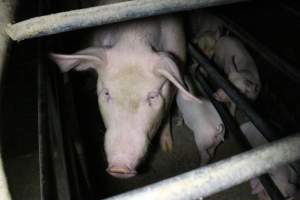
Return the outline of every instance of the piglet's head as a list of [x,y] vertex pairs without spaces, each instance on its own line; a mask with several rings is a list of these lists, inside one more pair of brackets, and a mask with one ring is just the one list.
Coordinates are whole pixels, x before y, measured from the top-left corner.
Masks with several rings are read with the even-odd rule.
[[241,93],[246,95],[247,98],[254,100],[258,95],[260,90],[260,86],[257,82],[253,81],[256,80],[251,72],[247,70],[239,70],[238,63],[236,60],[237,60],[235,56],[233,56],[232,59],[232,65],[230,68],[232,69],[231,73],[228,74],[228,78],[233,84]]
[[126,178],[134,176],[137,173],[136,168],[145,155],[151,139],[157,131],[174,95],[174,89],[177,88],[182,92],[184,98],[195,101],[200,101],[186,90],[179,72],[178,67],[174,59],[170,55],[165,53],[147,52],[138,55],[128,52],[125,53],[116,51],[112,49],[107,50],[100,48],[89,48],[71,55],[51,54],[51,58],[56,62],[63,72],[73,69],[80,71],[91,68],[97,71],[98,75],[97,87],[98,95],[98,103],[105,125],[107,129],[105,135],[105,148],[108,164],[107,172],[112,175],[119,178]]

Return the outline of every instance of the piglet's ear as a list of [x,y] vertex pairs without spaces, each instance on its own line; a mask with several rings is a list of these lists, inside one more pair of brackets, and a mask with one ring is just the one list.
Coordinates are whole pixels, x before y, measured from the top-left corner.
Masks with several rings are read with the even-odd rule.
[[156,74],[165,78],[168,80],[177,87],[182,94],[183,98],[187,99],[185,100],[196,101],[202,104],[202,101],[189,92],[185,87],[183,80],[178,69],[178,67],[173,58],[169,54],[165,53],[160,53],[160,57],[157,65],[154,69],[154,71]]
[[91,47],[77,52],[73,54],[65,55],[67,54],[62,54],[50,53],[49,55],[51,60],[53,60],[59,67],[62,72],[66,72],[72,69],[79,71],[90,69],[96,69],[97,67],[101,67],[106,65],[106,52],[103,48]]

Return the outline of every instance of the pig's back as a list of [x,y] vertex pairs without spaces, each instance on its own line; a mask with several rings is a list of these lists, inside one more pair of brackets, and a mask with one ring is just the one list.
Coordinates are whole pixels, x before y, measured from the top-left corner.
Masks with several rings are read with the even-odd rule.
[[90,42],[92,46],[98,46],[112,48],[117,48],[121,50],[126,52],[130,49],[131,52],[153,51],[162,51],[172,53],[176,57],[183,63],[185,62],[186,47],[185,46],[185,40],[183,28],[181,21],[175,16],[165,15],[167,16],[158,16],[149,18],[132,20],[132,21],[117,23],[118,24],[107,25],[100,27],[95,31],[94,36]]
[[[180,61],[179,64],[184,64],[186,59],[186,46],[182,20],[179,15],[160,15],[162,16],[157,16],[146,18],[132,20],[109,25],[102,26],[96,29],[92,38],[89,44],[92,46],[98,46],[111,48],[115,47],[127,52],[128,52],[129,48],[131,52],[135,52],[135,50],[139,52],[152,50],[157,51],[162,51],[172,53]],[[95,5],[104,5],[127,1],[129,0],[97,0],[99,1],[89,0],[95,2]]]

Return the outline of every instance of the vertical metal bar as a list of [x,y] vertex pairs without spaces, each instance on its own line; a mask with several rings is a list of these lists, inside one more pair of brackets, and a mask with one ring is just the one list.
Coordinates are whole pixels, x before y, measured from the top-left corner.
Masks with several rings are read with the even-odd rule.
[[11,196],[9,190],[8,184],[6,178],[5,172],[4,170],[2,158],[2,154],[0,152],[0,199],[3,200],[11,200]]
[[[11,0],[7,1],[1,1],[0,3],[0,142],[2,146],[2,136],[1,134],[3,134],[2,127],[3,122],[2,113],[3,113],[2,106],[3,106],[2,101],[2,89],[3,91],[2,85],[3,73],[5,65],[6,57],[9,45],[9,40],[8,36],[4,32],[6,24],[10,21],[12,21],[14,16],[15,10],[17,4],[16,0]],[[11,200],[11,196],[8,185],[7,178],[5,173],[3,160],[2,155],[2,149],[0,146],[0,199],[3,200]]]
[[[81,199],[85,199],[87,198],[91,199],[93,195],[92,187],[89,178],[88,170],[87,170],[85,153],[84,149],[82,145],[82,139],[79,132],[79,127],[77,119],[77,115],[74,100],[71,81],[68,74],[64,74],[64,85],[63,89],[64,103],[64,107],[63,118],[68,120],[63,120],[64,126],[64,131],[67,132],[67,139],[69,155],[72,157],[72,166],[76,166],[75,162],[77,161],[79,166],[77,168],[77,172],[73,168],[73,173],[75,177],[76,181],[75,189],[78,194],[76,196]],[[76,174],[80,169],[82,173],[84,181],[80,181],[81,183],[79,186],[79,179]],[[79,191],[86,193],[84,194],[79,194]],[[87,191],[83,191],[83,187],[85,187]]]
[[[39,162],[39,169],[40,187],[41,195],[40,193],[41,200],[50,200],[55,198],[55,194],[53,190],[51,190],[52,181],[52,173],[49,172],[52,171],[51,167],[49,147],[48,143],[49,139],[49,135],[47,123],[48,119],[47,115],[46,90],[45,74],[44,67],[42,63],[42,59],[39,55],[38,60],[38,116],[38,140]],[[41,49],[39,46],[38,50],[41,51]]]
[[5,1],[1,1],[0,4],[0,82],[1,84],[2,74],[6,57],[9,44],[10,41],[9,40],[8,36],[5,32],[5,28],[8,22],[13,20],[14,15],[17,2],[16,0],[9,0]]
[[[48,110],[49,120],[48,120],[50,132],[49,133],[50,146],[52,158],[53,169],[55,178],[55,182],[57,194],[57,200],[70,200],[71,198],[69,182],[69,178],[67,169],[66,158],[65,147],[60,117],[58,109],[58,104],[55,93],[55,89],[58,86],[52,85],[51,88],[50,72],[46,78],[47,84],[46,92],[47,90],[47,96]],[[52,84],[56,84],[54,79]]]

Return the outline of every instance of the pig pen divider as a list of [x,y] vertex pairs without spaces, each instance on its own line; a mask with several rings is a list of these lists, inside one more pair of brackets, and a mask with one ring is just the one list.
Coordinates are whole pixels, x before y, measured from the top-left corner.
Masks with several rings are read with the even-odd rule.
[[[238,144],[240,145],[242,149],[246,150],[250,150],[252,148],[249,142],[245,136],[241,131],[237,123],[233,118],[224,105],[217,101],[213,98],[213,90],[206,79],[204,77],[199,70],[199,64],[198,66],[191,70],[190,74],[193,78],[197,90],[201,90],[202,87],[204,93],[211,101],[220,115],[226,127],[227,132],[229,130],[232,134],[239,142]],[[268,193],[272,200],[283,200],[285,199],[283,195],[268,174],[264,174],[259,177],[259,179],[262,184]]]
[[148,200],[166,200],[164,199],[172,200],[204,198],[223,190],[224,190],[267,172],[271,169],[296,160],[300,158],[300,134],[297,133],[286,138],[270,143],[261,146],[251,150],[229,158],[200,168],[156,183],[109,198],[106,200],[141,200],[139,199]]
[[145,0],[141,1],[137,0],[127,1],[128,2],[115,3],[110,5],[98,6],[89,8],[81,9],[38,17],[30,19],[14,24],[8,24],[6,31],[9,36],[14,40],[19,41],[26,39],[60,33],[79,29],[108,24],[145,17],[154,16],[167,13],[171,13],[206,7],[229,4],[245,1],[248,0],[163,0],[165,1],[157,0]]

